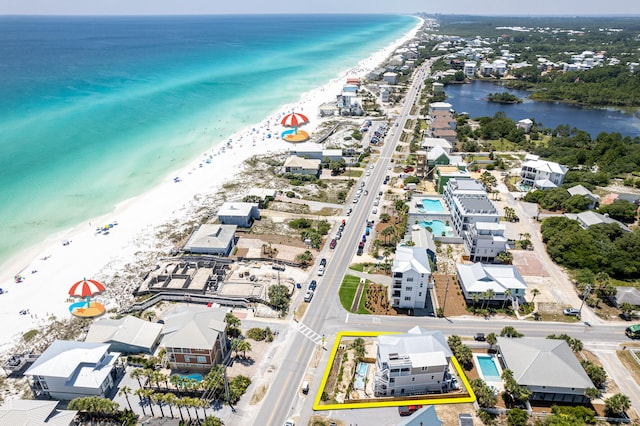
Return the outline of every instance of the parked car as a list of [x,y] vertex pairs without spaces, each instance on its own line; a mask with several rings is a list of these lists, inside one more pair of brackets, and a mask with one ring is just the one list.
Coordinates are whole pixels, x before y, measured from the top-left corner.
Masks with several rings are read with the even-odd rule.
[[303,394],[308,394],[309,390],[309,382],[305,380],[302,384],[301,389]]
[[476,333],[474,337],[474,340],[479,341],[485,341],[486,339],[485,334],[483,333]]
[[290,419],[287,419],[284,424],[284,426],[295,426],[295,424],[294,420]]
[[567,308],[563,310],[564,315],[574,316],[578,316],[580,313],[579,309],[573,308]]
[[383,191],[379,191],[378,195],[380,198],[383,194]]
[[349,207],[346,213],[347,217],[348,215],[349,217],[352,212],[352,208],[350,207]]
[[369,192],[370,191],[366,190],[364,192],[364,196],[367,196]]
[[326,258],[322,258],[320,261],[320,265],[322,266],[326,266],[327,261]]
[[398,407],[398,409],[400,416],[408,416],[412,414],[416,411],[423,407],[421,406],[423,405],[412,405],[408,406],[404,406]]
[[311,280],[311,281],[308,288],[310,290],[315,291],[317,285],[317,281],[315,280]]
[[337,242],[337,240],[336,239],[332,239],[330,243],[330,249],[335,249]]
[[307,290],[306,294],[305,292],[304,301],[306,302],[310,302],[312,299],[314,295],[314,291],[312,290]]
[[358,202],[358,198],[354,198],[353,200],[353,204],[356,204]]
[[317,272],[318,277],[319,276],[323,276],[324,272],[324,266],[320,266]]
[[378,211],[376,207],[374,207],[372,211],[372,214],[375,214],[373,215],[377,214]]

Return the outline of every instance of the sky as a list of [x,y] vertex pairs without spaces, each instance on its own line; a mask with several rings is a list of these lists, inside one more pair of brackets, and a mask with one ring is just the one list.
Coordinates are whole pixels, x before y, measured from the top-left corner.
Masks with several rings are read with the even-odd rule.
[[0,15],[26,14],[35,15],[134,15],[199,14],[249,14],[282,13],[396,13],[404,14],[418,12],[453,14],[492,15],[567,15],[571,16],[584,15],[640,15],[640,2],[636,0],[451,0],[317,0],[244,0],[236,1],[214,0],[13,0],[0,0]]

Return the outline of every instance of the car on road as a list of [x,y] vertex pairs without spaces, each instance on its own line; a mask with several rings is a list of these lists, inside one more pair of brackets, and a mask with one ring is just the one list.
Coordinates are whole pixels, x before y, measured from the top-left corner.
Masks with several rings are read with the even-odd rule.
[[477,341],[486,341],[486,338],[484,333],[476,333],[474,336],[474,340]]
[[326,266],[327,261],[326,258],[322,258],[320,261],[320,265],[322,266]]
[[563,310],[564,315],[574,316],[578,316],[580,314],[580,310],[575,308],[567,308]]
[[372,169],[374,169],[374,165],[372,163],[369,168]]
[[330,245],[330,249],[335,249],[337,242],[337,241],[335,238],[331,240]]
[[366,174],[366,176],[370,176],[371,175],[370,171],[367,171]]
[[378,211],[377,208],[374,207],[372,211],[372,214],[375,214],[373,215],[377,214]]
[[342,232],[340,231],[336,234],[335,238],[336,240],[340,240],[342,236]]
[[314,291],[312,290],[307,290],[306,294],[305,292],[304,301],[306,302],[310,302],[312,299],[314,295]]
[[387,170],[390,170],[388,171],[392,170],[392,166],[388,166]]
[[383,191],[379,191],[378,195],[380,198],[383,194]]
[[295,426],[295,424],[294,420],[290,419],[287,419],[284,424],[284,426]]
[[320,266],[317,272],[318,277],[319,276],[323,276],[324,272],[324,266]]
[[354,198],[353,200],[353,204],[356,204],[358,202],[358,198]]
[[350,207],[349,207],[346,213],[347,217],[348,215],[349,217],[352,212],[352,208]]
[[309,382],[305,380],[302,384],[301,389],[303,394],[308,394],[309,390]]
[[317,286],[317,281],[315,280],[311,280],[308,287],[309,290],[315,291],[315,290]]
[[370,191],[366,190],[364,192],[364,196],[367,196],[369,192]]

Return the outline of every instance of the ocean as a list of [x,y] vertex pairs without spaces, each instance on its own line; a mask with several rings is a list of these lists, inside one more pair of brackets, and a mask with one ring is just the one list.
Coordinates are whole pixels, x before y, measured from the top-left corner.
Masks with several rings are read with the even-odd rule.
[[0,262],[47,237],[110,211],[120,202],[145,192],[204,152],[239,131],[267,117],[284,104],[296,102],[301,94],[325,83],[408,32],[416,23],[416,17],[388,15],[226,15],[216,16],[134,17],[0,17],[0,241]]

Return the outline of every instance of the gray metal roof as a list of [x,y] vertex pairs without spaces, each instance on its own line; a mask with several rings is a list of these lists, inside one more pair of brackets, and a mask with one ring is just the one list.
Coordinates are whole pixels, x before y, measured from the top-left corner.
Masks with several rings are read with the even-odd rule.
[[162,330],[162,324],[142,320],[130,315],[117,319],[109,319],[105,318],[95,321],[90,327],[84,342],[109,343],[119,343],[132,346],[151,349],[156,341]]
[[405,419],[398,423],[397,422],[397,426],[440,426],[444,423],[439,419],[434,406],[432,405],[428,405],[418,410],[408,418]]
[[164,318],[163,338],[161,346],[166,347],[184,348],[205,349],[212,348],[220,333],[224,332],[226,325],[224,319],[227,311],[222,309],[210,308],[199,306],[190,306],[181,308],[175,313]]
[[382,360],[389,360],[389,354],[396,353],[400,355],[407,355],[437,352],[442,352],[446,358],[450,358],[452,353],[442,333],[437,330],[427,330],[416,325],[406,333],[390,335],[382,335],[378,336],[378,349]]
[[519,385],[528,386],[545,386],[550,388],[579,389],[586,389],[594,386],[565,340],[556,339],[530,338],[512,338],[498,337],[497,343],[507,368],[513,371],[515,380]]
[[29,400],[18,399],[16,400],[7,400],[0,408],[0,424],[4,425],[19,426],[35,426],[39,425],[68,426],[72,424],[78,410],[57,410],[58,401],[51,401]]
[[194,232],[185,245],[183,249],[195,252],[200,250],[213,249],[224,249],[228,247],[230,242],[235,238],[235,234],[237,229],[237,225],[206,224],[202,224],[195,233]]
[[472,264],[456,264],[461,286],[468,292],[475,293],[481,293],[491,289],[497,294],[503,294],[507,289],[511,290],[524,289],[526,290],[527,286],[523,278],[515,266],[511,265],[500,265],[476,263]]
[[640,290],[634,287],[616,287],[616,303],[619,305],[623,303],[629,303],[633,305],[640,306]]

